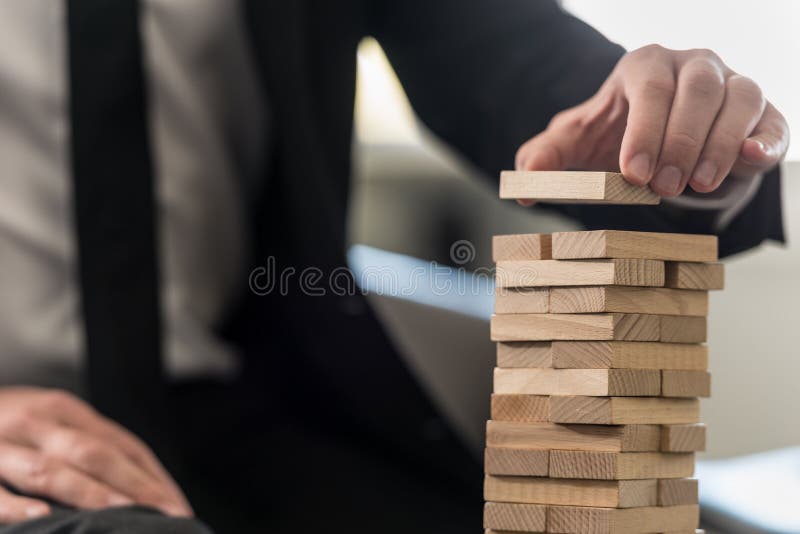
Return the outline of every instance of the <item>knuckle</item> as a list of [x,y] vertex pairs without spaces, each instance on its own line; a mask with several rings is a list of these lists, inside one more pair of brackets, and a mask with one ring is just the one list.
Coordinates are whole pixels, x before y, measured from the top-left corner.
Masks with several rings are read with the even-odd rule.
[[668,135],[665,146],[669,148],[671,152],[681,155],[699,150],[701,144],[699,139],[695,136],[686,132],[673,132]]
[[643,83],[642,89],[642,93],[647,96],[660,98],[671,99],[674,97],[676,90],[675,80],[669,77],[651,76],[646,79]]
[[760,86],[751,79],[740,75],[735,75],[728,80],[727,87],[728,94],[732,97],[745,102],[747,104],[756,107],[763,107],[765,104],[764,96]]
[[74,396],[62,390],[56,389],[52,389],[46,391],[41,394],[40,399],[43,408],[50,410],[59,410],[68,409],[76,404],[77,400]]
[[32,418],[31,414],[26,409],[17,409],[9,413],[4,415],[0,421],[0,434],[7,436],[24,436],[29,434]]
[[107,460],[108,456],[103,447],[96,443],[86,442],[75,446],[73,450],[76,463],[82,466],[91,466],[91,467],[102,471],[108,464]]
[[720,71],[710,66],[703,65],[691,70],[686,79],[686,84],[689,91],[694,94],[704,97],[711,97],[723,94],[724,80]]
[[49,456],[43,455],[37,455],[28,463],[25,474],[27,483],[35,492],[46,492],[52,488],[55,474],[59,466],[59,462]]
[[659,55],[662,55],[667,52],[667,49],[660,45],[655,43],[651,43],[640,48],[632,52],[633,54],[648,58]]
[[697,48],[689,50],[689,53],[691,57],[719,64],[721,63],[721,59],[717,53],[710,49],[706,48]]

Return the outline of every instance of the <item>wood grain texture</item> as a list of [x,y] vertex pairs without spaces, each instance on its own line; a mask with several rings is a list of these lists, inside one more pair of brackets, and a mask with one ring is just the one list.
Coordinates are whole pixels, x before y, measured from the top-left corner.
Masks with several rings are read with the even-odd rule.
[[542,505],[487,502],[484,506],[484,528],[502,531],[545,532],[546,528],[546,517],[547,507]]
[[707,341],[707,322],[706,317],[672,316],[666,316],[662,315],[660,327],[660,340],[664,342],[683,343],[702,343]]
[[656,370],[626,369],[520,369],[494,368],[494,392],[500,394],[565,395],[609,396],[657,396],[661,394],[660,371]]
[[565,287],[553,288],[549,293],[549,312],[554,313],[594,313],[611,312],[691,316],[706,316],[708,312],[708,292],[661,288],[614,286],[596,286],[594,287]]
[[682,452],[705,451],[706,445],[706,425],[699,423],[695,424],[684,424],[666,425],[662,427],[661,436],[661,450],[667,452]]
[[487,446],[552,450],[577,450],[623,452],[655,452],[659,450],[661,428],[657,425],[625,425],[611,426],[580,424],[560,424],[524,422],[496,421],[492,420],[487,422]]
[[523,422],[549,422],[550,396],[522,395],[504,395],[492,394],[491,399],[491,418],[496,421]]
[[711,393],[711,375],[706,371],[678,370],[664,370],[662,373],[662,391],[661,395],[665,397],[710,397]]
[[[486,474],[499,475],[528,476],[534,476],[547,477],[549,470],[549,452],[545,450],[486,447],[484,457],[484,469]],[[682,476],[691,476],[691,473]]]
[[718,250],[717,237],[712,235],[683,234],[610,230],[559,232],[552,234],[552,254],[554,259],[624,258],[633,258],[690,262],[716,262],[718,258]]
[[626,286],[645,286],[660,287],[664,285],[664,263],[656,260],[619,258],[617,259],[581,260],[575,261],[555,260],[499,261],[496,267],[496,284],[498,288],[527,287],[579,286],[619,285]]
[[621,453],[613,452],[551,450],[549,462],[549,477],[554,478],[585,479],[614,480],[659,479],[689,477],[694,474],[694,453],[668,453],[646,452]]
[[632,397],[601,397],[574,396],[570,397],[550,397],[550,420],[555,423],[596,424],[607,425],[630,424],[672,424],[695,423],[700,420],[699,401],[695,399]]
[[603,204],[641,204],[652,205],[659,204],[660,197],[647,187],[633,185],[626,181],[621,173],[609,172],[554,171],[502,171],[500,179],[500,199],[532,199],[540,201]]
[[674,479],[666,479],[658,481],[658,506],[664,506],[691,505],[699,503],[699,493],[698,480],[690,478],[678,478]]
[[656,505],[658,497],[657,480],[612,481],[559,479],[536,477],[511,477],[486,475],[484,485],[484,498],[488,501],[515,503],[542,504],[628,508]]
[[549,288],[498,288],[495,293],[495,313],[500,314],[541,313],[549,313]]
[[497,366],[507,368],[550,368],[553,366],[551,341],[527,341],[525,342],[505,342],[497,343]]
[[718,263],[666,262],[665,269],[666,269],[665,286],[671,288],[694,290],[720,290],[724,288],[724,264]]
[[665,507],[646,507],[631,509],[624,509],[565,506],[548,506],[548,532],[570,534],[635,534],[682,531],[696,529],[699,524],[699,506],[695,505]]
[[557,368],[597,368],[668,369],[703,370],[708,369],[708,348],[704,345],[656,342],[596,341],[554,341],[551,345],[551,366]]
[[517,314],[513,315],[494,315],[491,319],[491,340],[496,341],[536,341],[559,340],[618,340],[641,341],[658,341],[661,334],[661,319],[665,316],[633,314]]
[[492,255],[494,262],[504,261],[552,259],[552,247],[550,234],[515,234],[513,235],[499,235],[493,236]]

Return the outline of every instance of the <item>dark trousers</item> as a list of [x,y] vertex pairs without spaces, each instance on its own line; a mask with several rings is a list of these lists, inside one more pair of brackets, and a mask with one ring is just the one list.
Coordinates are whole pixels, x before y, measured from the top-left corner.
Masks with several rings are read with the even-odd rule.
[[[171,451],[161,455],[188,496],[201,522],[171,519],[144,508],[112,509],[92,512],[57,509],[51,517],[0,529],[0,534],[97,534],[106,533],[237,534],[368,533],[397,534],[409,532],[455,534],[481,529],[481,471],[478,462],[463,462],[459,473],[452,473],[453,458],[467,458],[459,444],[446,434],[433,435],[425,448],[439,453],[416,455],[398,444],[388,442],[350,421],[312,413],[309,405],[293,411],[268,394],[269,386],[238,383],[225,386],[214,384],[193,384],[174,387],[169,409],[173,412],[174,428],[170,430]],[[310,403],[325,412],[321,397]],[[440,455],[442,462],[430,461]]]

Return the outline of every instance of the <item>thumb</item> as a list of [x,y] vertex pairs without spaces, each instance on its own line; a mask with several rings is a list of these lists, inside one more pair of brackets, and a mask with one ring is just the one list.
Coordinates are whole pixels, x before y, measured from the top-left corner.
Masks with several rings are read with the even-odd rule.
[[732,170],[732,174],[745,177],[769,170],[781,161],[787,151],[789,142],[789,129],[784,117],[769,103],[762,117],[751,134],[742,144],[737,161]]

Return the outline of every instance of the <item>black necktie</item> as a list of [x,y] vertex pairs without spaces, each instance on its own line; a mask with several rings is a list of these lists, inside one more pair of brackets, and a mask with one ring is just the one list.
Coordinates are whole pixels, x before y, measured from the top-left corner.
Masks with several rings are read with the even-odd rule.
[[162,408],[163,392],[161,329],[153,174],[146,114],[147,102],[142,63],[139,4],[138,0],[68,0],[68,17],[72,160],[75,210],[82,305],[85,326],[89,397],[96,408],[148,439]]

